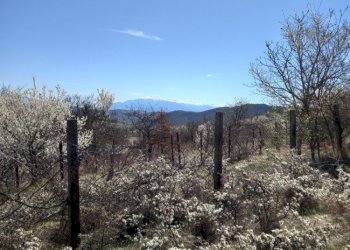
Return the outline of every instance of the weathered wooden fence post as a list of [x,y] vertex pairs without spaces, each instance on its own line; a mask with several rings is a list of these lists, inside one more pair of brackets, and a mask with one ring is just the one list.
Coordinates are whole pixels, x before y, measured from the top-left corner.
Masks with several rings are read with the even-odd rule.
[[178,160],[180,167],[181,165],[181,152],[180,143],[179,134],[180,133],[176,132],[177,144],[178,156]]
[[61,141],[59,144],[59,155],[60,171],[60,175],[62,181],[64,178],[64,165],[63,150],[63,145]]
[[214,177],[213,175],[214,181],[214,190],[220,190],[222,186],[222,156],[223,136],[223,113],[221,112],[216,112],[215,119],[215,124],[214,145],[215,149],[214,162]]
[[67,145],[68,167],[68,217],[70,229],[70,245],[73,249],[77,249],[79,242],[80,224],[79,191],[79,169],[78,146],[77,119],[68,119],[67,122]]
[[295,149],[297,144],[296,141],[297,141],[296,136],[296,112],[295,110],[291,110],[289,111],[290,121],[290,149]]

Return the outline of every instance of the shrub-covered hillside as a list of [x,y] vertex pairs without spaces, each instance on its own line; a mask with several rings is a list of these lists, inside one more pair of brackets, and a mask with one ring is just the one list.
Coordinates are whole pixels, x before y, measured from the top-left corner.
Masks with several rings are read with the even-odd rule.
[[[103,169],[99,174],[85,173],[81,179],[81,249],[88,249],[277,249],[345,249],[350,240],[349,174],[340,166],[338,179],[310,167],[304,159],[287,153],[285,157],[267,151],[267,155],[258,157],[235,164],[224,163],[224,188],[220,191],[214,192],[212,188],[212,162],[209,157],[204,164],[199,164],[198,157],[193,157],[185,167],[178,168],[162,157],[148,163],[140,156],[128,168],[118,169],[112,179],[107,181]],[[55,207],[42,209],[38,206],[28,207],[9,200],[1,204],[1,249],[62,249],[66,243],[67,235],[65,215]],[[59,191],[64,192],[67,188],[66,183],[62,181],[38,191],[33,198],[30,192],[24,193],[21,199],[32,204],[41,204]]]

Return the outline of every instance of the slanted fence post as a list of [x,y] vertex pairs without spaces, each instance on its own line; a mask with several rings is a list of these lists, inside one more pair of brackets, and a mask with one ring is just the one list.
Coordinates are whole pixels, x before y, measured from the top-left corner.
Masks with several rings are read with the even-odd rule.
[[295,149],[297,144],[296,133],[296,112],[295,110],[291,110],[289,111],[290,121],[290,149]]
[[215,124],[214,145],[215,149],[214,162],[214,177],[213,175],[214,181],[214,190],[220,190],[222,186],[222,156],[223,136],[223,113],[221,112],[216,112],[215,119]]
[[67,145],[68,167],[68,217],[70,229],[70,245],[73,249],[77,249],[79,244],[80,222],[79,194],[79,169],[78,146],[77,119],[68,119],[67,122]]

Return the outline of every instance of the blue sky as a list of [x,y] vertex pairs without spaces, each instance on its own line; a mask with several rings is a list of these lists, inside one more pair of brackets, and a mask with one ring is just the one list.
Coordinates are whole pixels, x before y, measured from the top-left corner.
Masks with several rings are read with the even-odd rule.
[[241,0],[128,0],[99,1],[0,0],[0,83],[16,87],[31,87],[33,75],[40,84],[45,83],[50,88],[59,83],[68,93],[85,95],[96,93],[97,89],[105,89],[114,93],[117,101],[148,97],[216,105],[226,105],[242,98],[253,103],[268,102],[252,88],[246,87],[253,82],[249,72],[249,65],[265,53],[265,41],[277,41],[281,39],[280,29],[284,19],[295,12],[300,12],[310,5],[326,10],[332,8],[339,10],[350,4],[350,0],[323,1]]

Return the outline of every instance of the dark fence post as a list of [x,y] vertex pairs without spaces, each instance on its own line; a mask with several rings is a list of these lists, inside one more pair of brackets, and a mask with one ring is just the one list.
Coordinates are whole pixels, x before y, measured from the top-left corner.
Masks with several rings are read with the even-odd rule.
[[290,149],[295,149],[297,144],[296,141],[296,112],[295,110],[291,110],[289,111],[290,121]]
[[64,165],[63,150],[63,145],[61,141],[59,144],[59,154],[60,170],[60,175],[62,181],[64,178]]
[[181,166],[181,154],[180,143],[179,134],[180,133],[176,132],[177,144],[178,158],[179,166]]
[[221,112],[216,112],[215,119],[215,125],[214,144],[215,148],[214,163],[214,177],[213,175],[214,181],[214,190],[220,190],[222,186],[222,156],[223,136],[223,113]]
[[79,168],[78,145],[77,120],[73,119],[69,119],[67,122],[67,145],[68,167],[68,217],[70,228],[70,245],[73,249],[77,249],[79,244],[80,222],[79,194]]

